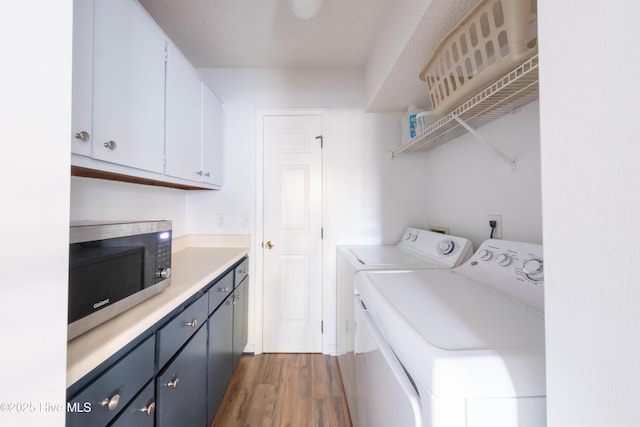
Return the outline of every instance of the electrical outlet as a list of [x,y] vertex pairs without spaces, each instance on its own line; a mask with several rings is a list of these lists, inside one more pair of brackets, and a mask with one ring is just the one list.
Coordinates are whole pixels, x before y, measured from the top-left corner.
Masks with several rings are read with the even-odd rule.
[[[498,239],[502,239],[502,222],[501,215],[497,214],[490,214],[488,220],[491,221],[496,221],[496,226],[492,237]],[[491,231],[491,227],[489,227],[490,232]]]
[[449,234],[449,228],[445,226],[436,226],[430,225],[428,228],[428,230],[434,232],[444,234]]
[[224,214],[221,213],[217,213],[219,214],[216,214],[216,224],[218,228],[220,228],[224,227],[225,223],[225,218]]

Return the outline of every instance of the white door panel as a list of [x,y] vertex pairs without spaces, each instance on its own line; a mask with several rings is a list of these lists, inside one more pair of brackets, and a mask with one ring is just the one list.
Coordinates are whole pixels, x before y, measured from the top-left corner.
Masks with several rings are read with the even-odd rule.
[[263,351],[268,352],[320,352],[322,348],[322,335],[321,331],[322,311],[321,231],[322,225],[322,161],[320,141],[316,138],[322,131],[322,116],[264,116],[264,240],[273,242],[273,248],[264,247]]

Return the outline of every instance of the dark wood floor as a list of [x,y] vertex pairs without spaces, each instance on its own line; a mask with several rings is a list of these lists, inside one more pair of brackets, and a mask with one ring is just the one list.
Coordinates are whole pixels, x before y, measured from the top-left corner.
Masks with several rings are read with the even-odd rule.
[[218,412],[211,427],[265,427],[269,426],[286,427],[350,427],[351,423],[336,358],[319,354],[288,354],[281,353],[252,356],[243,356],[237,368]]

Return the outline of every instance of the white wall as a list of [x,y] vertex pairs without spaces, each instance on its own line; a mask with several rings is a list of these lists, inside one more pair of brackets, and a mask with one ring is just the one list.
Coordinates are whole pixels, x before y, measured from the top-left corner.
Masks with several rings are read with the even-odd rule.
[[[223,234],[252,234],[253,248],[251,255],[255,259],[260,242],[256,241],[256,188],[261,178],[256,176],[256,111],[260,109],[295,108],[327,108],[328,121],[325,125],[324,177],[325,187],[325,207],[324,274],[325,300],[324,315],[326,335],[325,352],[333,352],[335,345],[335,245],[341,243],[379,242],[395,243],[407,225],[422,226],[427,195],[419,189],[424,180],[423,159],[420,155],[392,161],[387,158],[387,151],[397,146],[399,138],[399,114],[365,114],[363,110],[364,100],[362,74],[357,71],[336,71],[204,69],[199,73],[225,104],[225,187],[219,192],[188,192],[187,197],[187,232]],[[256,307],[255,286],[262,286],[259,278],[254,274],[250,313],[258,312],[258,317],[250,320],[250,345],[254,343],[261,326],[260,307]],[[217,214],[225,215],[225,226],[217,227],[215,219]],[[251,221],[249,230],[242,225],[242,215],[249,215]],[[405,182],[414,182],[415,195],[406,190]]]
[[2,271],[0,278],[0,329],[2,380],[0,391],[0,426],[63,426],[65,422],[67,283],[68,260],[69,146],[71,111],[71,51],[72,1],[35,0],[28,2],[1,2],[0,8],[0,139],[4,151],[0,159],[0,197],[3,201],[0,217],[2,241],[0,256]]
[[539,0],[540,62],[543,220],[544,224],[547,357],[548,425],[554,427],[610,426],[629,427],[640,425],[640,277],[638,266],[640,255],[640,123],[638,116],[640,53],[636,42],[640,39],[640,3],[632,0],[597,2]]
[[184,235],[186,231],[186,224],[185,191],[176,189],[88,178],[72,177],[71,182],[71,192],[70,219],[74,221],[79,220],[172,220],[174,238]]
[[448,226],[451,234],[463,236],[472,239],[475,248],[490,236],[488,214],[502,215],[502,239],[535,243],[542,243],[541,181],[540,170],[539,106],[537,101],[524,107],[519,111],[503,117],[476,130],[483,139],[499,148],[508,158],[516,160],[516,171],[512,169],[510,162],[503,158],[485,143],[480,141],[469,133],[429,151],[426,160],[427,177],[425,190],[428,195],[426,218],[428,224]]

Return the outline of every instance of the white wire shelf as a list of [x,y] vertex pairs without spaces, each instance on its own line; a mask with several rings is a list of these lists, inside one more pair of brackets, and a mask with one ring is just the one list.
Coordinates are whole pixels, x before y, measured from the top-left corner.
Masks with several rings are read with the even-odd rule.
[[467,129],[459,122],[458,118],[470,127],[475,129],[515,110],[539,98],[538,83],[538,55],[536,55],[467,101],[450,113],[443,117],[405,144],[392,151],[392,157],[405,152],[427,151],[466,133]]

